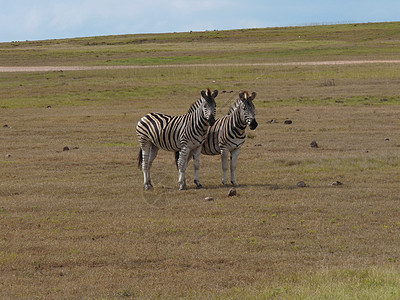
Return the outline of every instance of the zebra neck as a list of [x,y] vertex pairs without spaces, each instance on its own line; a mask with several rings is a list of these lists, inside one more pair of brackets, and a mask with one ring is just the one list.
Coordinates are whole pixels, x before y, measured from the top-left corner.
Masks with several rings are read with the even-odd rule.
[[204,101],[203,101],[200,97],[197,101],[192,104],[188,111],[187,115],[193,114],[196,111],[200,108],[201,110],[201,107]]
[[235,103],[231,106],[228,112],[228,115],[230,115],[234,113],[240,105],[241,100],[239,99],[237,99]]
[[204,102],[201,98],[193,104],[186,115],[190,124],[193,124],[198,131],[201,131],[198,133],[205,135],[209,126],[209,125],[205,116],[204,115],[202,107]]
[[244,114],[242,114],[242,110],[239,108],[235,110],[232,115],[233,119],[234,126],[235,126],[240,134],[244,134],[247,124],[245,120],[244,119]]

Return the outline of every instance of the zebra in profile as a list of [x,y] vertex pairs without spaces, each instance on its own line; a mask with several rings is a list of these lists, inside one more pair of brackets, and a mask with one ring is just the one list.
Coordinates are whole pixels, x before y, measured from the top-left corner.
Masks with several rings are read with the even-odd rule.
[[144,187],[146,191],[153,187],[150,176],[150,169],[153,162],[157,155],[159,148],[169,151],[174,151],[179,172],[179,186],[181,191],[186,188],[186,183],[185,172],[189,157],[194,156],[195,174],[194,181],[198,188],[202,187],[199,181],[199,159],[201,151],[201,146],[205,139],[208,127],[213,125],[215,121],[216,107],[215,99],[219,93],[216,89],[212,94],[209,88],[205,91],[201,90],[201,96],[190,108],[187,114],[179,116],[172,116],[160,113],[150,113],[141,118],[136,127],[136,130],[140,145],[140,150],[138,156],[138,167],[142,169],[144,177]]
[[208,155],[221,155],[223,175],[222,184],[227,185],[228,157],[230,153],[231,183],[235,186],[237,186],[236,175],[236,166],[241,147],[245,141],[245,130],[248,124],[251,130],[255,130],[258,124],[255,118],[255,107],[252,101],[256,98],[256,92],[252,92],[251,97],[247,91],[240,91],[238,100],[231,106],[227,115],[217,120],[212,126],[208,128],[207,135],[205,142],[203,143],[201,153]]

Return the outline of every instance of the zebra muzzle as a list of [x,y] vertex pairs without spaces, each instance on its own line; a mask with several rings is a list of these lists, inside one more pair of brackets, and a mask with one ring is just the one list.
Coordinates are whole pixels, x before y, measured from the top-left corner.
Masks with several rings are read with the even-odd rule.
[[257,119],[253,119],[250,124],[251,125],[249,125],[251,130],[255,130],[257,128],[258,124],[256,120]]
[[214,115],[211,114],[209,118],[208,119],[209,126],[213,126],[215,122],[215,118]]

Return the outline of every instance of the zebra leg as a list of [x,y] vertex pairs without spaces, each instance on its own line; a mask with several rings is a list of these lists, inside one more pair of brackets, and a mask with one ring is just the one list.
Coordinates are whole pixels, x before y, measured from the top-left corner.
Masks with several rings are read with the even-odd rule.
[[190,151],[186,148],[188,147],[184,147],[180,150],[179,154],[178,165],[179,173],[179,177],[178,182],[180,187],[178,188],[181,190],[185,190],[186,188],[186,184],[185,171],[187,166],[188,156]]
[[152,188],[152,186],[150,176],[150,166],[149,159],[151,151],[151,143],[149,142],[146,143],[141,145],[142,153],[142,169],[144,177],[144,186],[145,190],[148,190]]
[[199,147],[193,151],[194,169],[194,183],[196,184],[197,188],[197,189],[201,189],[203,186],[200,184],[199,179],[199,173],[200,161],[200,157],[202,146]]
[[148,178],[150,186],[153,187],[153,186],[150,175],[150,171],[152,164],[158,153],[158,147],[153,144],[152,144],[150,149],[150,153],[148,163]]
[[231,156],[230,164],[231,176],[231,182],[235,188],[236,187],[238,186],[238,185],[236,181],[236,170],[237,160],[240,152],[240,148],[236,148],[236,149],[232,151]]
[[223,177],[222,181],[223,185],[226,185],[227,183],[227,175],[229,164],[229,151],[225,149],[222,149],[221,151],[222,169],[223,173]]

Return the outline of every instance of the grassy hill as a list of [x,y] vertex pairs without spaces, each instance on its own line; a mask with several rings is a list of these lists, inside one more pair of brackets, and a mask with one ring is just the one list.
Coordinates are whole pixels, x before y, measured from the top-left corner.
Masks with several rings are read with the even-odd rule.
[[214,63],[267,62],[314,60],[357,59],[364,58],[372,59],[383,58],[388,59],[398,57],[400,51],[398,45],[400,39],[399,22],[379,23],[277,28],[198,32],[112,36],[56,40],[4,43],[0,44],[0,65],[119,65],[123,64],[142,65],[153,64]]
[[[83,105],[135,98],[152,100],[172,97],[178,90],[184,94],[195,92],[202,86],[212,85],[222,90],[234,90],[243,86],[259,91],[264,97],[259,105],[325,104],[340,103],[344,105],[396,103],[400,90],[397,80],[398,68],[396,64],[379,64],[339,66],[290,66],[236,66],[235,64],[246,64],[315,61],[360,60],[389,60],[399,58],[400,23],[386,23],[358,24],[221,31],[113,36],[41,41],[6,43],[0,44],[0,65],[5,66],[131,66],[140,65],[149,66],[172,65],[160,70],[156,68],[140,70],[99,70],[70,72],[63,74],[53,72],[25,74],[3,79],[2,88],[7,97],[0,99],[2,107],[43,106],[50,96],[55,104]],[[371,79],[377,80],[380,84],[371,84]],[[211,64],[224,64],[215,67]]]

